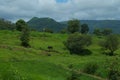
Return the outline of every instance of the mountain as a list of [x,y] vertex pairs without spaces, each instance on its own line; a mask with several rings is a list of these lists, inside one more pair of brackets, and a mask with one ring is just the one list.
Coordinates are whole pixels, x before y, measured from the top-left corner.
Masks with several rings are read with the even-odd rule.
[[62,29],[66,26],[66,24],[62,24],[58,22],[51,18],[41,18],[33,17],[32,19],[27,22],[30,27],[34,29],[36,29],[40,31],[41,31],[46,28],[48,28],[56,32],[60,31]]
[[[58,22],[51,18],[39,18],[35,17],[33,18],[27,22],[30,27],[35,29],[41,31],[45,28],[48,28],[56,32],[57,32],[65,28],[67,28],[67,21]],[[114,33],[120,33],[120,20],[80,20],[80,23],[83,24],[85,23],[88,24],[89,28],[90,28],[90,32],[94,32],[92,31],[96,28],[104,29],[102,28],[108,28],[112,29]]]
[[[92,31],[96,28],[104,29],[102,28],[108,28],[112,29],[114,33],[120,33],[120,20],[80,20],[80,23],[83,24],[85,23],[88,24],[89,28],[90,28],[90,32],[94,32]],[[60,23],[65,24],[67,25],[67,21],[64,21]]]

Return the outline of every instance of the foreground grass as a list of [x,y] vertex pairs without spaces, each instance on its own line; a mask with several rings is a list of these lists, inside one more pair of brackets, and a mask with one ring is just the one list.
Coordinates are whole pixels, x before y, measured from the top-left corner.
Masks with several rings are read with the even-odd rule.
[[[9,73],[11,69],[15,70],[22,76],[26,79],[31,80],[66,80],[69,75],[70,77],[71,73],[67,68],[71,65],[73,65],[73,69],[77,70],[81,70],[83,69],[85,64],[92,62],[92,63],[96,63],[100,66],[95,75],[97,75],[103,78],[105,78],[107,77],[107,73],[106,71],[107,67],[105,66],[109,63],[106,61],[109,61],[116,57],[117,56],[114,56],[112,57],[101,54],[102,53],[101,49],[98,45],[98,42],[104,38],[99,38],[95,36],[91,36],[93,37],[93,44],[89,47],[87,48],[89,49],[93,52],[92,53],[91,55],[84,56],[70,55],[68,50],[65,47],[63,43],[67,38],[68,34],[54,34],[35,32],[31,32],[31,40],[30,45],[31,43],[31,48],[24,48],[20,46],[20,43],[19,38],[20,32],[13,31],[15,32],[9,31],[0,31],[0,76],[2,80],[3,74]],[[82,75],[80,77],[81,80],[95,80],[97,79],[88,76]],[[53,51],[51,52],[49,52],[47,48],[49,46],[53,46]],[[120,49],[115,52],[118,53],[118,57],[120,57],[120,53],[119,55],[120,50]]]

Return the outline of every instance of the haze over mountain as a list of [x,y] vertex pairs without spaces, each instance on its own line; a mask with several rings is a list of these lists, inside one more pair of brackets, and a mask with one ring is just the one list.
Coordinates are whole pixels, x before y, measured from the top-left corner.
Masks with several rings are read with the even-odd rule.
[[[39,18],[36,17],[32,18],[32,19],[28,21],[28,24],[30,27],[35,29],[41,31],[45,28],[49,28],[55,32],[57,32],[65,28],[67,28],[67,21],[59,22],[58,22],[51,18]],[[80,23],[83,24],[85,23],[88,24],[89,28],[90,28],[90,32],[94,32],[92,31],[96,28],[104,29],[102,28],[109,28],[113,30],[113,32],[118,33],[120,33],[120,26],[119,28],[120,24],[120,20],[80,20]]]

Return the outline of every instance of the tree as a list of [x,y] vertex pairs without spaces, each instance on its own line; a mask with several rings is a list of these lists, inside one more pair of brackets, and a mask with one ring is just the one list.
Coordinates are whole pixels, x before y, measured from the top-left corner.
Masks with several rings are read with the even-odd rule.
[[68,23],[68,29],[67,27],[68,32],[72,33],[79,32],[80,28],[80,21],[76,19],[72,20],[69,20]]
[[88,25],[86,24],[82,24],[81,27],[81,33],[84,34],[88,33],[89,29]]
[[[83,54],[83,52],[86,46],[89,46],[91,43],[91,37],[88,35],[82,35],[78,33],[75,33],[70,35],[65,43],[65,45],[72,55],[73,54]],[[86,52],[86,54],[87,54],[87,53]]]
[[93,34],[97,35],[98,36],[102,35],[101,30],[99,28],[95,28],[93,32]]
[[16,30],[21,31],[23,30],[24,26],[27,26],[26,22],[23,20],[21,19],[17,21],[16,24]]
[[103,35],[110,35],[112,33],[112,29],[108,28],[105,28],[102,32]]
[[21,45],[25,47],[30,47],[29,40],[30,42],[30,31],[28,27],[29,26],[22,26],[24,27],[21,34],[20,38],[21,42]]
[[108,37],[103,41],[100,43],[100,45],[104,50],[108,50],[110,52],[108,52],[110,56],[113,56],[115,51],[118,49],[119,45],[119,41],[117,36],[113,35],[108,35],[110,36],[106,36]]

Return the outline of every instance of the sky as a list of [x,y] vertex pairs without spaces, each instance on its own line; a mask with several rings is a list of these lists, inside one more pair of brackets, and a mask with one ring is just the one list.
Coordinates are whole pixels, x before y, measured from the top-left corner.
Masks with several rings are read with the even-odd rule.
[[33,17],[40,17],[38,18],[48,17],[52,18],[58,21],[65,21],[71,19],[89,20],[120,20],[120,0],[0,0],[0,18],[2,18],[13,21],[17,21],[19,19],[23,19],[27,21]]

